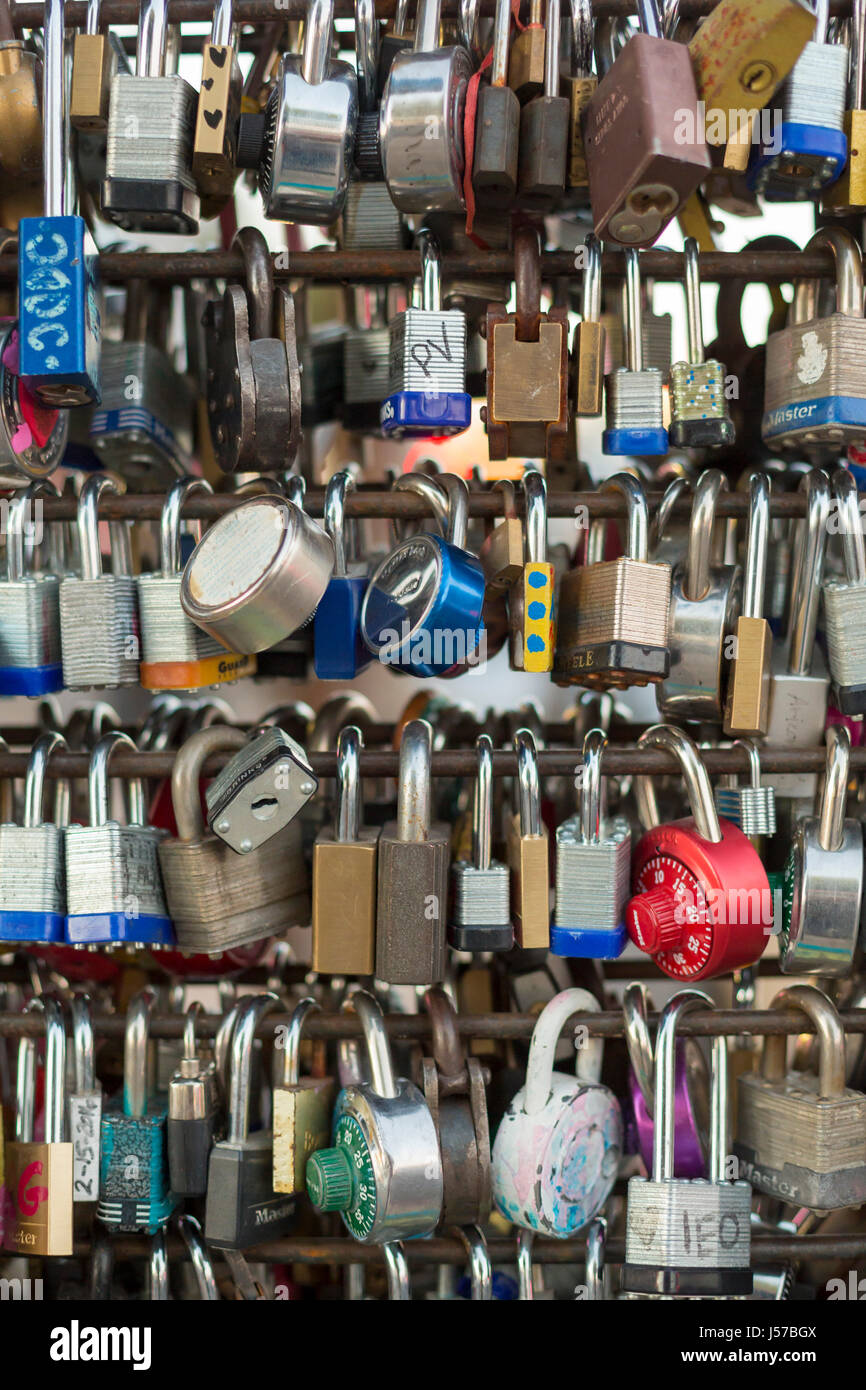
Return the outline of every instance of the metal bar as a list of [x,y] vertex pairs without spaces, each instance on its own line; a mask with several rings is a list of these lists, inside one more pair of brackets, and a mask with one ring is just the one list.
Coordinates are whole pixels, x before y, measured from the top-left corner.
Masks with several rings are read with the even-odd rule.
[[[322,281],[411,281],[421,273],[417,251],[372,252],[325,251],[277,252],[273,258],[276,281],[306,278]],[[204,278],[244,279],[244,266],[240,254],[220,251],[159,253],[157,252],[106,252],[99,256],[101,280],[114,283],[137,279],[174,284]],[[787,283],[797,278],[833,278],[835,265],[829,250],[804,252],[715,252],[702,254],[700,267],[702,282],[740,280]],[[514,279],[514,258],[511,252],[493,251],[483,254],[443,255],[443,279],[456,276]],[[641,252],[641,274],[657,280],[682,282],[684,274],[683,253],[655,250]],[[576,278],[573,252],[545,252],[540,259],[543,280],[564,278]],[[625,263],[622,252],[605,252],[602,257],[603,276],[614,279],[624,277]],[[0,256],[0,282],[13,282],[17,276],[17,259],[13,254]]]

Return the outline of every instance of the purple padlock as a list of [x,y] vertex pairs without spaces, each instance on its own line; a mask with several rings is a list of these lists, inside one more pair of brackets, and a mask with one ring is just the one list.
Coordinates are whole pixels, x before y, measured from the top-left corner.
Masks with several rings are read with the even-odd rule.
[[[632,982],[626,988],[623,1001],[626,1040],[631,1064],[628,1085],[629,1094],[624,1106],[626,1151],[640,1154],[648,1173],[652,1169],[654,1122],[654,1071],[653,1050],[647,1020],[648,1001],[645,988],[640,982]],[[706,1063],[699,1046],[691,1040],[681,1040],[676,1046],[674,1109],[674,1177],[693,1178],[705,1176],[708,1127],[708,1077]]]

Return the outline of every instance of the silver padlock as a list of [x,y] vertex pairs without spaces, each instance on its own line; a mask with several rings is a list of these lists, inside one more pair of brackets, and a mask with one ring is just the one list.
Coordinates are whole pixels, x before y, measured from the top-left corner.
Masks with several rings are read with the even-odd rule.
[[847,468],[839,467],[832,476],[834,499],[839,508],[845,573],[843,578],[832,577],[824,581],[823,596],[828,658],[834,689],[834,703],[846,715],[866,714],[866,558],[857,484]]
[[[19,695],[38,696],[62,689],[59,600],[60,576],[52,562],[50,568],[27,572],[25,568],[25,533],[36,534],[40,495],[57,498],[57,490],[49,481],[29,484],[10,504],[6,526],[6,575],[0,581],[0,695]],[[54,539],[63,532],[57,524],[50,528]]]
[[264,844],[293,820],[316,792],[319,783],[309,764],[305,750],[287,733],[279,727],[270,727],[261,732],[236,753],[207,786],[205,794],[208,824],[215,835],[239,854],[246,854]]
[[715,787],[715,800],[718,814],[735,823],[749,838],[771,836],[776,832],[775,789],[772,784],[762,784],[761,777],[760,757],[757,745],[750,739],[736,739],[731,747],[742,747],[746,752],[749,762],[749,784],[739,784],[736,773],[725,775],[724,783]]
[[66,689],[115,688],[139,684],[139,645],[136,582],[131,572],[131,557],[128,524],[123,521],[110,522],[112,574],[103,573],[99,536],[98,504],[104,492],[118,493],[122,490],[110,475],[92,473],[82,486],[77,509],[77,531],[81,561],[81,575],[64,577],[60,585],[59,598],[63,675],[63,684]]

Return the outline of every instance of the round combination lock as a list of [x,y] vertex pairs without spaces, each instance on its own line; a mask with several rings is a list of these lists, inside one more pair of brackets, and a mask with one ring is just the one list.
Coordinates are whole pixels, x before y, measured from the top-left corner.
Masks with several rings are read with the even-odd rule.
[[345,1112],[340,1117],[335,1128],[333,1148],[319,1151],[307,1168],[307,1187],[311,1202],[320,1212],[340,1211],[347,1226],[358,1241],[367,1241],[375,1224],[378,1206],[376,1176],[367,1138],[357,1117]]
[[[648,829],[637,846],[633,860],[632,897],[626,908],[626,924],[631,939],[671,978],[686,981],[707,979],[754,962],[762,954],[773,928],[772,899],[765,869],[750,840],[730,821],[718,819],[707,774],[694,743],[678,729],[654,725],[638,741],[671,750],[681,762],[693,816]],[[644,784],[644,804],[653,804],[651,790]]]

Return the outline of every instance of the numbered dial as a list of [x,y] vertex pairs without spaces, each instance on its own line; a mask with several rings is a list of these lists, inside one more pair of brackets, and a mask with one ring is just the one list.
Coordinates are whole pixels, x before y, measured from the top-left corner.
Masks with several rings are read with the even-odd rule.
[[361,1127],[353,1116],[343,1113],[336,1125],[333,1148],[318,1151],[309,1160],[306,1177],[308,1194],[313,1205],[320,1211],[340,1211],[347,1226],[356,1239],[363,1240],[369,1236],[375,1221],[377,1206],[376,1180],[370,1152]]
[[635,852],[632,885],[634,895],[626,908],[626,924],[631,939],[671,978],[687,981],[705,979],[751,963],[762,954],[773,928],[772,898],[764,868],[749,839],[729,821],[720,820],[723,838],[717,845],[700,838],[691,818],[653,829],[643,836]]

